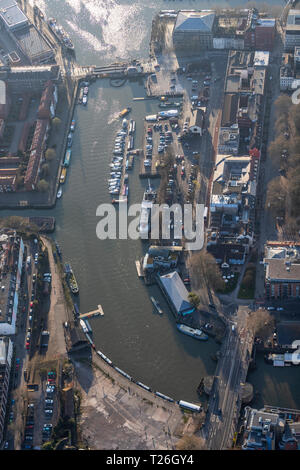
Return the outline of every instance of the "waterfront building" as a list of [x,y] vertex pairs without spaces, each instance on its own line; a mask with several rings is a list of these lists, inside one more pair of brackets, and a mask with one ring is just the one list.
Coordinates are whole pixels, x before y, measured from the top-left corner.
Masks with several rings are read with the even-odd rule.
[[244,421],[244,429],[242,449],[245,450],[299,450],[300,446],[300,424],[299,419],[300,415],[300,411],[296,410],[277,407],[266,407],[260,410],[254,409],[248,406],[245,408]]
[[143,263],[143,270],[145,274],[161,270],[168,270],[176,268],[178,261],[178,255],[176,252],[172,252],[169,248],[161,246],[150,246],[150,247],[144,258]]
[[268,241],[265,247],[265,255],[264,259],[265,273],[265,294],[268,299],[277,299],[300,298],[300,243],[294,242],[276,242]]
[[0,247],[1,245],[0,257],[0,335],[13,335],[16,331],[16,323],[19,299],[19,292],[21,279],[23,259],[24,249],[24,245],[22,239],[16,235],[16,233],[12,231],[8,232],[2,231],[0,234]]
[[16,31],[22,29],[27,26],[29,22],[28,19],[21,9],[20,9],[15,0],[0,0],[0,17],[5,27],[9,31]]
[[194,308],[189,301],[188,296],[188,292],[180,276],[176,270],[171,273],[164,275],[158,277],[159,284],[169,304],[171,309],[177,318],[178,317],[189,315],[193,313],[195,309]]
[[285,31],[285,41],[284,43],[285,51],[293,52],[295,47],[300,47],[300,10],[290,9],[287,20]]
[[245,407],[245,417],[244,424],[245,428],[244,437],[244,442],[242,446],[242,450],[275,450],[276,428],[285,423],[280,420],[278,413],[269,413],[262,410],[251,409],[250,407]]
[[0,339],[0,443],[2,442],[7,404],[8,395],[10,378],[10,374],[12,362],[13,352],[13,344],[9,337],[5,337],[1,336]]
[[184,51],[190,54],[197,53],[203,50],[212,49],[213,45],[213,36],[216,16],[214,11],[210,10],[198,11],[179,11],[173,31],[173,42],[175,50],[180,51]]
[[[54,51],[46,39],[34,25],[30,23],[24,12],[20,9],[15,0],[0,0],[0,17],[10,38],[16,43],[17,48],[20,48],[24,55],[29,61],[31,65],[53,62],[54,60]],[[16,60],[20,60],[17,56]]]

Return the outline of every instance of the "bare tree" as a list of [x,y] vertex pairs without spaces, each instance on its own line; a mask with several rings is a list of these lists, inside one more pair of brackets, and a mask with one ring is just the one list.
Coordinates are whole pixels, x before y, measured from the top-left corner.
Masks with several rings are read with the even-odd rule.
[[206,448],[206,444],[204,439],[196,436],[195,435],[191,435],[185,434],[176,444],[176,449],[179,450],[205,450]]
[[215,290],[222,290],[224,287],[224,282],[221,273],[220,269],[215,259],[211,254],[204,250],[200,251],[202,252],[195,253],[191,255],[190,262],[191,274],[193,278],[193,282],[196,288],[200,287],[202,278],[205,281],[206,285]]

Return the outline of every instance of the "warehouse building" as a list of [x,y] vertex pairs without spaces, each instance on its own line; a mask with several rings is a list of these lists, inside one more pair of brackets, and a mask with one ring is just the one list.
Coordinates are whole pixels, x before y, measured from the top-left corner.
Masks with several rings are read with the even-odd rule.
[[159,284],[175,316],[178,317],[185,316],[193,313],[195,309],[194,308],[189,301],[188,296],[188,292],[182,280],[177,271],[175,271],[168,274],[162,276],[158,276]]

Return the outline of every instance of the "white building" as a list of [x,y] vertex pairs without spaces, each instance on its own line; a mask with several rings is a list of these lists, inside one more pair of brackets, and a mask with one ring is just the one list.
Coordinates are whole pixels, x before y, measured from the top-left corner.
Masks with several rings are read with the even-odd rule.
[[12,0],[0,0],[0,16],[6,28],[10,31],[16,31],[21,29],[28,25],[28,19],[21,9],[17,5],[16,1]]
[[286,51],[294,51],[295,46],[300,46],[300,10],[291,9],[288,15],[285,33],[285,42],[284,46]]
[[189,125],[189,131],[193,134],[197,134],[201,136],[202,136],[203,132],[204,124],[204,115],[202,110],[198,109],[197,109],[192,112]]
[[257,68],[267,68],[269,64],[270,56],[270,52],[268,51],[256,51],[254,57],[254,67]]

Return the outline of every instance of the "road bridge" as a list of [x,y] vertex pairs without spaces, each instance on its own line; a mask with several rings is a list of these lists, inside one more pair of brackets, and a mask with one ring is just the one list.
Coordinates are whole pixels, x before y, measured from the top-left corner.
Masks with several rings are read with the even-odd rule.
[[247,309],[241,307],[238,313],[239,318],[236,324],[228,325],[226,339],[223,344],[211,392],[203,433],[209,449],[216,450],[227,449],[231,447],[239,416],[242,400],[242,385],[245,383],[251,358],[253,339],[253,335],[246,327]]

